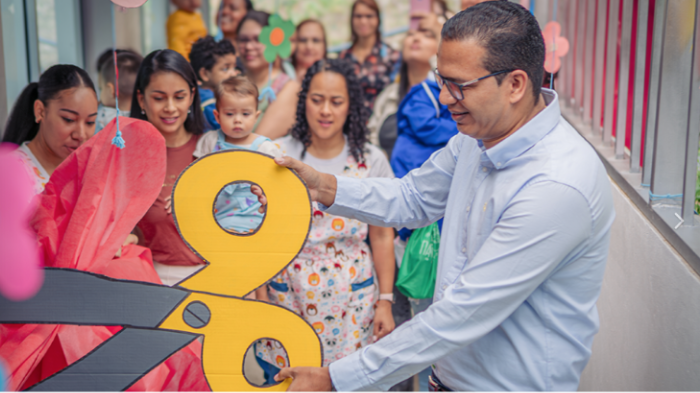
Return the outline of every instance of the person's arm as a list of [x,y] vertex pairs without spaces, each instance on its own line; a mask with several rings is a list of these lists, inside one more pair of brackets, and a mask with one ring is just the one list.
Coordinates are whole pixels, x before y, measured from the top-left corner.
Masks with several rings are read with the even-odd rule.
[[[423,227],[441,218],[444,214],[450,187],[458,156],[462,149],[473,149],[476,155],[478,149],[474,140],[462,134],[453,137],[446,147],[434,153],[421,167],[414,170],[401,179],[387,179],[379,178],[357,179],[320,173],[309,166],[290,157],[279,157],[274,160],[277,164],[294,170],[306,184],[312,200],[328,207],[328,213],[357,219],[370,225],[416,228]],[[266,198],[259,187],[253,186],[250,190],[258,197],[263,209],[267,202]]]
[[168,19],[166,23],[167,27],[167,34],[168,48],[177,52],[187,59],[188,59],[189,55],[187,52],[187,47],[186,40],[191,27],[190,23],[183,17],[181,12],[175,11]]
[[423,227],[439,219],[444,215],[449,191],[458,157],[462,149],[473,149],[474,154],[480,153],[474,140],[461,134],[459,134],[450,141],[446,147],[436,152],[420,167],[410,172],[401,179],[355,179],[344,177],[337,177],[337,192],[332,205],[327,209],[328,213],[353,218],[377,226],[405,227],[412,229]]
[[[394,238],[394,232],[393,228],[385,228],[369,225],[369,236],[371,247],[373,260],[376,272],[379,290],[379,294],[393,294],[394,277],[395,273]],[[395,323],[392,313],[392,303],[386,300],[379,300],[376,304],[373,335],[378,339],[382,338],[393,331],[395,327]]]
[[[331,365],[330,374],[338,391],[371,390],[383,390],[418,372],[435,361],[482,338],[508,318],[563,261],[585,248],[592,231],[592,216],[587,202],[577,190],[556,182],[543,182],[531,185],[516,195],[479,251],[454,281],[445,289],[444,296],[420,314],[377,343]],[[586,291],[588,288],[572,288],[573,291]]]
[[[444,291],[443,296],[423,312],[404,324],[380,341],[331,364],[327,378],[321,369],[283,369],[279,379],[295,374],[290,390],[296,389],[295,383],[309,391],[332,383],[338,391],[384,390],[418,372],[439,359],[472,343],[495,329],[519,307],[557,268],[585,250],[592,232],[592,216],[588,203],[578,191],[560,183],[542,182],[530,185],[515,196],[482,246],[457,277],[448,277],[453,282]],[[582,278],[580,287],[570,289],[573,293],[591,293],[600,287]],[[308,378],[312,373],[316,381],[312,383]]]
[[296,117],[296,113],[298,97],[300,86],[298,82],[291,79],[282,89],[277,96],[277,99],[269,105],[255,132],[260,135],[262,135],[274,140],[286,135],[294,124]]

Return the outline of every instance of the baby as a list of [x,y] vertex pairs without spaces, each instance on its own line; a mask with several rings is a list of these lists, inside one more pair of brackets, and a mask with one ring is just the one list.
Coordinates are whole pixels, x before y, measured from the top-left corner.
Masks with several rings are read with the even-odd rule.
[[[260,114],[258,108],[258,90],[255,84],[244,76],[235,76],[222,81],[215,91],[216,103],[216,109],[214,115],[221,128],[216,131],[205,133],[199,140],[193,155],[198,158],[212,152],[235,149],[243,149],[261,152],[275,157],[281,155],[281,151],[277,145],[271,142],[269,138],[251,133]],[[220,226],[226,230],[237,233],[250,233],[256,230],[262,221],[264,213],[258,212],[261,206],[257,197],[250,190],[250,183],[237,183],[226,186],[219,195],[215,203],[215,217]]]

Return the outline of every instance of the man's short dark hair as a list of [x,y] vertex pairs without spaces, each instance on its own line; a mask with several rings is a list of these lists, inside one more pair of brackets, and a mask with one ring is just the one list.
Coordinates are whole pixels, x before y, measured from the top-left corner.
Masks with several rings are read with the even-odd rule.
[[[119,72],[119,85],[117,89],[120,98],[131,98],[133,91],[136,77],[143,58],[140,54],[130,50],[117,49],[117,65]],[[114,84],[115,80],[115,72],[113,56],[114,56],[112,49],[105,51],[98,60],[98,71],[104,82],[109,82]]]
[[[541,83],[543,79],[545,52],[544,40],[538,23],[534,16],[525,8],[515,3],[504,1],[488,1],[476,5],[458,13],[446,22],[442,30],[442,41],[461,41],[471,39],[475,39],[486,51],[482,66],[491,73],[506,70],[521,70],[526,72],[530,80],[535,98],[537,103],[541,90]],[[500,85],[506,74],[494,76]]]
[[226,39],[223,39],[218,42],[211,36],[207,36],[196,41],[192,46],[189,56],[191,65],[194,70],[197,77],[201,82],[200,70],[203,68],[208,71],[212,69],[220,57],[230,54],[235,55],[235,49],[231,42]]

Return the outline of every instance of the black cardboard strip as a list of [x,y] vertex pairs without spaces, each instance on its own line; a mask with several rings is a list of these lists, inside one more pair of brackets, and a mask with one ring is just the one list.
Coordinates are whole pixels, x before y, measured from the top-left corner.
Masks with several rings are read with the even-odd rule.
[[0,323],[37,323],[148,327],[157,327],[190,293],[182,288],[175,288],[143,282],[114,279],[92,273],[70,269],[46,268],[44,284],[37,295],[27,301],[15,302],[0,296]]
[[59,372],[29,388],[28,391],[122,391],[127,389],[154,368],[178,351],[196,339],[197,335],[189,333],[155,329],[147,329],[125,328],[106,341],[82,358]]

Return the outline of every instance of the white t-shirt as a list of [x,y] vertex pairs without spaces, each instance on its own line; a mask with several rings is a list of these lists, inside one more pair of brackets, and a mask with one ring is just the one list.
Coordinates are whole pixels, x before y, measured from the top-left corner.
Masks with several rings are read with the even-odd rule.
[[[215,146],[218,138],[218,131],[214,130],[205,133],[198,141],[193,156],[197,158],[201,157],[214,151]],[[256,151],[267,154],[274,157],[281,155],[281,151],[279,147],[276,143],[269,141],[265,141],[261,143]],[[251,150],[252,143],[245,145],[235,145],[242,149]]]
[[[315,157],[307,151],[303,159],[301,157],[304,147],[302,143],[289,135],[276,140],[285,155],[299,160],[320,172],[336,175],[342,175],[348,165],[348,161],[351,156],[347,140],[341,153],[336,157],[329,159],[322,159]],[[393,178],[394,174],[384,153],[377,147],[368,143],[365,146],[365,154],[364,152],[365,164],[369,172],[367,177],[376,177]]]

